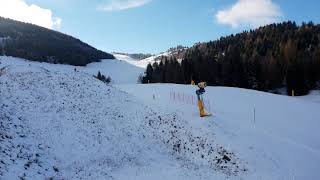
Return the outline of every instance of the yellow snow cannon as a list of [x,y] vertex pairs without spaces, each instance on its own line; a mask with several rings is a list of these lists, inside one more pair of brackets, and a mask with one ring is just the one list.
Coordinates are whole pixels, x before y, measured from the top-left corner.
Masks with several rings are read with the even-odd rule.
[[198,104],[200,115],[200,117],[212,116],[212,114],[210,113],[206,113],[205,110],[203,98],[203,94],[205,93],[205,88],[207,85],[207,83],[205,82],[202,82],[198,83],[198,85],[199,89],[196,92],[198,100]]

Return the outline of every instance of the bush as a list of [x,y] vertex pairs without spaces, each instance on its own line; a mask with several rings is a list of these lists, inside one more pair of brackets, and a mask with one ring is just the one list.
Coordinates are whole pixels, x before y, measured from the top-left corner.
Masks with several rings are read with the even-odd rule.
[[103,82],[107,84],[111,83],[111,78],[109,75],[106,79],[106,76],[102,74],[101,73],[99,70],[97,76],[95,76],[96,78]]

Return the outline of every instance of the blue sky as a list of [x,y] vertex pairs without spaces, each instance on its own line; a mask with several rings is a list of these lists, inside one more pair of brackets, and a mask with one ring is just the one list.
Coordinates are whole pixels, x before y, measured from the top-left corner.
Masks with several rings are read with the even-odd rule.
[[320,23],[320,13],[318,9],[320,2],[317,0],[309,0],[307,1],[297,0],[188,0],[84,0],[13,0],[16,1],[24,1],[28,8],[33,4],[40,8],[50,10],[51,13],[49,18],[59,20],[49,27],[78,38],[99,49],[109,52],[113,51],[135,53],[139,52],[148,53],[158,53],[180,44],[190,46],[197,42],[203,42],[220,38],[220,37],[273,22],[278,22],[286,20],[293,20],[299,23],[303,21],[313,21],[316,23]]

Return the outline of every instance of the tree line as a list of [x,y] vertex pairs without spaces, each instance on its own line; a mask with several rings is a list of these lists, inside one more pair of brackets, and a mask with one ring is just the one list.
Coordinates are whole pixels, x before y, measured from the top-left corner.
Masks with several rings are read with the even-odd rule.
[[269,25],[234,35],[223,37],[218,40],[205,43],[199,43],[184,51],[184,56],[178,61],[175,56],[163,57],[160,63],[148,64],[142,83],[171,83],[188,84],[193,80],[196,82],[205,81],[212,86],[224,86],[245,88],[263,91],[270,91],[285,87],[289,95],[294,91],[295,95],[305,95],[312,89],[320,87],[320,25],[316,25],[311,22],[298,25],[295,22],[290,21],[281,23]]

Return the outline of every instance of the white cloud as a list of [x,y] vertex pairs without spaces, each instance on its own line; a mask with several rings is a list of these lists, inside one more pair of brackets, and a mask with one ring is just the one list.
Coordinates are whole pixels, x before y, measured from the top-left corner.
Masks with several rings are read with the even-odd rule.
[[0,0],[0,16],[24,22],[30,23],[44,27],[51,29],[59,29],[61,25],[61,19],[57,17],[54,17],[51,10],[49,9],[44,9],[38,6],[33,4],[29,5],[23,0]]
[[99,6],[98,9],[104,11],[110,12],[115,11],[120,11],[129,9],[134,8],[136,8],[142,6],[151,2],[153,0],[109,0],[104,4]]
[[233,6],[227,9],[222,10],[218,11],[215,16],[218,23],[232,26],[234,28],[241,26],[247,26],[256,27],[267,24],[277,22],[282,17],[282,13],[280,7],[276,4],[271,1],[273,0],[238,0]]

